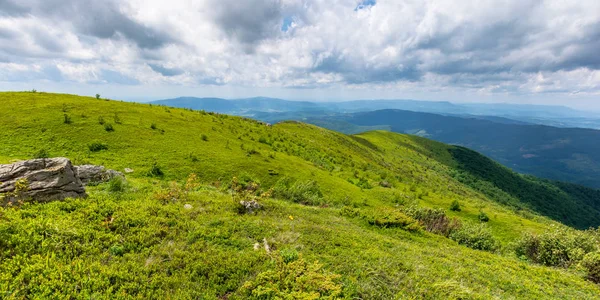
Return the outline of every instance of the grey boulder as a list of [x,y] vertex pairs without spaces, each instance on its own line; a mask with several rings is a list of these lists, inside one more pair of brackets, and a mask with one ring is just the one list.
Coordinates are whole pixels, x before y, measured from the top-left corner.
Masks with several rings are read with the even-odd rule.
[[[12,202],[21,198],[32,199],[38,202],[57,200],[61,200],[67,198],[81,198],[87,196],[83,185],[81,181],[78,177],[74,167],[69,159],[65,158],[49,158],[47,159],[38,159],[23,161],[12,164],[0,165],[0,193],[5,195],[5,201]],[[19,179],[26,179],[27,183],[27,188],[18,195],[14,195],[15,189],[15,185]]]
[[115,177],[123,177],[123,174],[114,170],[106,169],[102,166],[92,165],[80,165],[80,166],[74,166],[76,175],[81,181],[83,185],[87,185],[92,184],[106,182],[110,180]]

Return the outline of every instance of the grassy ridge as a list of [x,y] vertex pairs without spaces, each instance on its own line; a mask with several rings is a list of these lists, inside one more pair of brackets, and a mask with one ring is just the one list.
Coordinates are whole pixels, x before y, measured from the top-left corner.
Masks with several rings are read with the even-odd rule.
[[[510,252],[510,245],[525,232],[543,232],[551,226],[562,226],[541,216],[520,214],[454,178],[454,157],[440,145],[431,147],[408,136],[377,131],[351,137],[310,125],[288,122],[272,126],[236,117],[133,103],[122,103],[75,96],[37,93],[0,93],[3,115],[0,121],[0,163],[30,158],[42,149],[52,156],[70,157],[75,164],[92,163],[119,170],[130,167],[136,171],[128,175],[129,185],[124,191],[112,192],[107,184],[89,188],[90,198],[45,204],[27,204],[20,208],[3,208],[0,212],[0,292],[16,298],[67,295],[104,297],[247,298],[243,285],[260,279],[259,273],[277,271],[276,253],[297,252],[303,261],[323,263],[323,276],[332,276],[341,288],[341,297],[370,299],[415,298],[591,298],[600,292],[597,286],[585,280],[579,271],[547,268],[521,261]],[[487,225],[502,247],[495,253],[472,250],[444,237],[422,231],[412,232],[396,228],[382,228],[344,213],[348,208],[377,217],[389,210],[412,206],[447,209],[455,199],[461,202],[462,211],[446,211],[466,223],[477,223],[481,210],[491,217]],[[322,194],[308,203],[278,198],[264,200],[265,209],[254,215],[239,215],[227,188],[233,177],[258,182],[264,190],[287,181],[297,185],[314,183]],[[177,189],[172,181],[182,184],[191,173],[197,174],[199,185],[174,197],[162,196]],[[253,249],[256,242],[262,247],[263,238],[274,248],[272,253]],[[105,144],[107,149],[98,151],[89,150],[92,143]],[[154,166],[162,171],[163,176],[148,176]]]

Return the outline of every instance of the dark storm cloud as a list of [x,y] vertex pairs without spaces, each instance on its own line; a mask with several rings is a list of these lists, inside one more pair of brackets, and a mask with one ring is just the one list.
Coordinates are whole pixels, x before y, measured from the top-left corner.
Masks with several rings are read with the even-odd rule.
[[281,4],[279,0],[248,0],[244,1],[234,0],[212,0],[210,5],[214,10],[214,21],[218,28],[231,38],[246,46],[251,50],[255,45],[263,40],[276,36],[281,32],[282,23],[284,18]]

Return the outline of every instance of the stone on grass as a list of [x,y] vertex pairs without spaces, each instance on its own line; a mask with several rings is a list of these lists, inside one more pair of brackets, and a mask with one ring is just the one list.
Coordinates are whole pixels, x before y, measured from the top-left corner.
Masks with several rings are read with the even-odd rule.
[[[77,172],[69,159],[65,158],[43,158],[17,162],[12,164],[0,165],[0,194],[8,195],[4,201],[12,202],[19,200],[31,199],[40,202],[55,200],[61,200],[67,198],[82,198],[87,196],[81,180],[77,176]],[[15,192],[15,185],[19,179],[25,179],[27,183],[27,188],[18,197],[23,199],[19,199],[14,195],[10,195]]]
[[105,166],[89,165],[80,165],[75,167],[76,176],[80,179],[83,185],[97,184],[109,181],[115,177],[123,177],[122,173],[112,170],[108,170],[103,167]]

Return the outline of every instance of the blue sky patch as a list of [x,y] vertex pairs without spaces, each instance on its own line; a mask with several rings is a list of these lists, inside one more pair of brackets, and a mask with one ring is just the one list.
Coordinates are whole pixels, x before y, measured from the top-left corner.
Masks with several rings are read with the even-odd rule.
[[360,2],[355,9],[355,11],[376,5],[376,0],[364,0]]
[[287,17],[284,17],[283,22],[281,27],[281,31],[286,32],[287,32],[292,25],[293,23],[293,18],[289,16],[285,16]]

